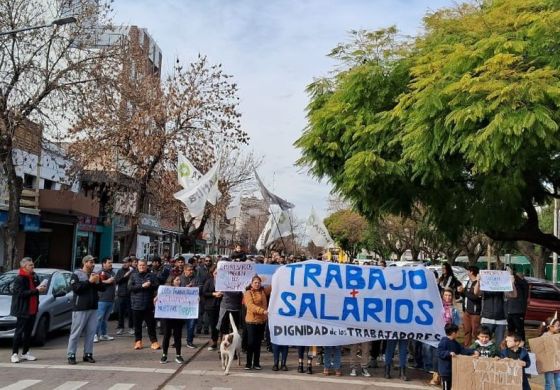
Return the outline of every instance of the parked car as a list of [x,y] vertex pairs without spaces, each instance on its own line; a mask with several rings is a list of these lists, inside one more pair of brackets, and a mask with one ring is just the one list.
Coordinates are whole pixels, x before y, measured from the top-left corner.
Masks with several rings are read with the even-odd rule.
[[[36,268],[35,271],[41,281],[45,279],[48,280],[48,288],[46,292],[39,295],[39,307],[32,333],[35,343],[39,345],[44,345],[48,337],[48,333],[54,330],[70,326],[72,321],[72,301],[73,293],[70,287],[71,272],[57,269],[40,268]],[[0,338],[13,338],[15,331],[16,317],[10,315],[11,304],[12,300],[12,285],[19,271],[15,270],[0,274]]]
[[555,312],[560,312],[560,288],[547,280],[530,277],[526,277],[529,287],[528,300],[525,321],[528,324],[537,325],[541,323],[551,316],[554,316]]

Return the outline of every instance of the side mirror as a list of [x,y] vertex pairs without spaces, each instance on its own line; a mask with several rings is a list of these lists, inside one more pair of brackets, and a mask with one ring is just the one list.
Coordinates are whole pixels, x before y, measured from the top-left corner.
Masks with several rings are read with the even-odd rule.
[[63,291],[58,291],[53,293],[53,296],[56,298],[60,297],[64,297],[66,294],[66,292],[62,290]]

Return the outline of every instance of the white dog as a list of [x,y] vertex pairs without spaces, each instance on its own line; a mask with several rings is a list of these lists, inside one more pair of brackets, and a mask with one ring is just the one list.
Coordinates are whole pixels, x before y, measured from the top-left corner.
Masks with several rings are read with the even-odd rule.
[[221,359],[222,367],[225,371],[225,375],[229,374],[230,367],[234,359],[235,354],[237,353],[239,367],[241,364],[241,337],[238,331],[232,315],[233,314],[229,313],[229,317],[233,332],[229,334],[224,336],[222,341],[220,345],[220,355]]

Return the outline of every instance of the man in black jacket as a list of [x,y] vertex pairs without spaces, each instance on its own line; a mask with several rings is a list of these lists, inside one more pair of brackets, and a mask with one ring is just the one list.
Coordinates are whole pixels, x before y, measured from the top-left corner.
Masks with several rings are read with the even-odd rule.
[[525,341],[525,336],[524,321],[528,298],[529,286],[522,273],[518,273],[514,275],[514,285],[517,292],[517,297],[508,299],[506,303],[507,322],[508,326],[508,332],[514,333],[520,336],[523,341]]
[[156,350],[161,348],[157,340],[156,329],[156,325],[154,317],[154,300],[158,287],[158,281],[156,275],[148,271],[147,261],[143,259],[138,261],[138,267],[137,271],[131,274],[129,279],[128,288],[131,294],[131,302],[135,334],[135,342],[134,349],[139,350],[143,348],[142,339],[142,322],[146,322],[148,333],[151,343],[151,348]]
[[128,326],[129,330],[128,333],[132,335],[134,334],[130,297],[130,293],[128,289],[128,284],[130,276],[135,270],[131,265],[132,261],[130,257],[126,257],[123,261],[122,268],[117,271],[115,278],[117,286],[118,323],[116,334],[121,335],[124,333],[125,317],[128,317]]
[[[36,361],[35,357],[29,353],[29,348],[32,331],[39,305],[39,294],[44,292],[48,289],[46,284],[40,284],[38,277],[34,272],[34,264],[31,258],[28,257],[21,259],[19,272],[12,285],[12,299],[10,315],[17,317],[16,327],[13,342],[13,352],[11,359],[11,363],[18,363],[22,360]],[[22,356],[18,355],[20,347],[22,347]]]
[[72,365],[76,364],[76,360],[75,356],[79,339],[82,333],[84,333],[84,351],[83,362],[95,363],[93,356],[93,343],[97,325],[98,292],[105,289],[104,284],[100,283],[100,279],[99,275],[93,273],[96,259],[90,255],[86,255],[82,260],[82,269],[75,270],[71,278],[70,284],[73,291],[73,304],[72,323],[67,351],[68,363]]

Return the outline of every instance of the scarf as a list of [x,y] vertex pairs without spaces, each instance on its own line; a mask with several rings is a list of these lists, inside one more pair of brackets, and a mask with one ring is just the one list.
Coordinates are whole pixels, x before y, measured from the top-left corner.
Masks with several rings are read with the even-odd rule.
[[453,315],[452,311],[453,307],[453,303],[451,303],[443,302],[444,312],[444,319],[446,324],[451,324],[453,321]]
[[[38,295],[34,294],[32,294],[29,299],[29,303],[28,314],[32,316],[37,314],[38,310]],[[23,277],[28,279],[30,290],[34,290],[36,287],[34,283],[33,273],[28,273],[22,268],[20,268],[19,273],[19,275]]]

